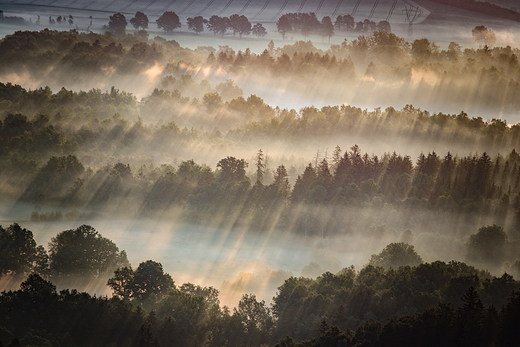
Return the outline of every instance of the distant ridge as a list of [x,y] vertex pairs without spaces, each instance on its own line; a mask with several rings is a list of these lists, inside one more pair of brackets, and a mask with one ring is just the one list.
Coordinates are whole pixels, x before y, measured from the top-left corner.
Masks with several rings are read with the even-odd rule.
[[496,17],[515,21],[520,22],[520,13],[513,10],[502,7],[488,2],[484,2],[472,0],[429,0],[432,2],[455,7],[480,13]]

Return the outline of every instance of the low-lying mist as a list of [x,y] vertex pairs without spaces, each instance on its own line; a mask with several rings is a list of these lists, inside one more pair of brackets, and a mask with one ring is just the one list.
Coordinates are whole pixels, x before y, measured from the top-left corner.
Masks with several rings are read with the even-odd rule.
[[[245,96],[256,94],[272,107],[299,109],[303,107],[346,104],[368,109],[392,107],[399,109],[408,104],[433,112],[456,113],[462,111],[487,119],[498,118],[513,123],[519,121],[516,116],[519,105],[514,96],[517,90],[517,49],[509,46],[463,50],[461,45],[451,42],[445,49],[426,39],[419,39],[409,42],[391,33],[379,32],[368,33],[353,40],[330,46],[328,50],[317,49],[309,40],[279,46],[269,45],[262,54],[255,54],[248,50],[238,52],[226,45],[218,48],[200,47],[194,50],[181,47],[177,42],[159,37],[149,38],[147,33],[139,32],[117,39],[109,35],[81,34],[45,30],[39,33],[19,32],[2,39],[6,52],[0,72],[0,81],[16,83],[28,88],[50,87],[55,92],[63,87],[77,91],[94,89],[109,90],[112,86],[133,94],[139,100],[151,94],[155,88],[177,90],[183,95],[202,101],[203,94],[214,91],[210,88],[232,79]],[[196,92],[184,84],[169,85],[164,83],[164,77],[182,78],[182,75],[192,75],[195,83],[206,83]],[[144,121],[157,121],[156,114],[140,113]],[[218,93],[229,102],[223,89]],[[23,45],[27,39],[36,47]],[[178,126],[198,126],[187,122]]]
[[[32,222],[15,218],[23,227],[33,231],[36,242],[44,246],[60,231],[76,228],[80,224],[91,224],[105,237],[115,242],[120,249],[126,251],[130,263],[134,266],[149,259],[162,263],[165,271],[171,275],[177,285],[188,282],[204,286],[212,286],[220,291],[220,302],[233,308],[245,293],[252,293],[269,303],[280,285],[290,276],[315,278],[327,271],[334,273],[352,265],[358,271],[369,262],[371,255],[376,254],[392,242],[405,242],[412,245],[425,262],[442,261],[467,261],[467,244],[469,235],[476,232],[476,228],[467,227],[466,222],[456,223],[457,217],[446,214],[445,220],[439,219],[440,215],[429,212],[418,212],[379,208],[343,208],[343,215],[329,215],[329,218],[337,218],[343,227],[335,232],[323,226],[321,230],[315,230],[317,224],[310,222],[308,231],[302,234],[275,229],[255,231],[254,226],[233,227],[233,216],[221,227],[177,222],[166,214],[161,218],[132,218],[122,219],[116,218],[74,221],[48,222]],[[106,286],[107,276],[91,281],[75,277],[53,281],[60,288],[75,288],[100,295],[110,295],[112,291]],[[5,205],[0,221],[7,225],[17,214],[28,215],[34,206],[17,204],[16,213],[12,213],[12,207]],[[497,276],[504,271],[501,264],[477,263]],[[327,216],[331,210],[317,207],[309,214]],[[1,284],[6,288],[16,288],[19,282]],[[44,206],[42,212],[50,208]],[[128,208],[129,215],[134,213]],[[486,222],[480,221],[471,225]]]
[[[253,292],[268,302],[285,279],[291,276],[315,277],[326,271],[337,272],[352,265],[360,269],[389,243],[402,241],[413,245],[424,261],[467,260],[468,238],[484,225],[498,224],[516,240],[520,202],[518,164],[519,125],[511,125],[519,108],[518,48],[505,47],[466,49],[452,42],[445,50],[425,39],[410,43],[388,32],[374,32],[320,51],[308,40],[278,47],[271,45],[262,53],[236,52],[228,46],[188,49],[159,37],[151,39],[143,32],[121,36],[46,31],[16,33],[1,40],[0,75],[0,134],[6,143],[0,150],[0,189],[9,207],[0,217],[2,223],[20,222],[33,231],[38,244],[46,245],[58,232],[88,223],[127,252],[132,265],[151,259],[160,262],[178,285],[187,282],[219,288],[223,304],[234,306],[244,292]],[[62,287],[78,286],[97,294],[110,294],[104,278],[90,284],[79,278],[55,283]],[[499,275],[505,264],[484,262],[478,264]],[[516,261],[513,245],[506,260]],[[430,167],[422,153],[433,159]]]

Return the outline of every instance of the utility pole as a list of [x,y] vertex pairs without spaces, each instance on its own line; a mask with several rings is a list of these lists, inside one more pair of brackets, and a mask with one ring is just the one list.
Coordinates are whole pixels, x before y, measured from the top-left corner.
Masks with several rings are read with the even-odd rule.
[[419,7],[409,6],[405,5],[405,9],[402,11],[405,12],[406,17],[405,21],[409,23],[408,28],[408,40],[411,40],[413,37],[413,24],[416,20],[420,18],[423,13],[423,12]]

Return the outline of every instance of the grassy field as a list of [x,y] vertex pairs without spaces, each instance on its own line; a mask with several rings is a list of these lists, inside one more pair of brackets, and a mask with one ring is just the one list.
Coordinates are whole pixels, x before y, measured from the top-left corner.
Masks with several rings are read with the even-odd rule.
[[[149,16],[151,20],[156,20],[164,11],[175,11],[183,21],[188,17],[199,16],[208,17],[215,14],[221,16],[228,16],[236,13],[244,15],[253,21],[259,21],[263,23],[275,22],[283,14],[293,12],[314,12],[320,18],[324,16],[335,17],[342,14],[350,14],[358,20],[369,19],[375,21],[387,20],[391,23],[405,23],[405,7],[414,2],[399,0],[261,0],[207,0],[203,1],[187,0],[155,0],[147,1],[125,0],[113,0],[105,2],[98,0],[75,0],[71,1],[55,0],[17,0],[1,2],[0,5],[4,11],[33,16],[39,14],[43,17],[57,13],[75,14],[79,17],[90,17],[99,18],[111,13],[119,12],[128,15],[132,15],[137,11],[143,12]],[[429,12],[426,8],[421,8],[424,14],[416,21],[420,22],[428,17]]]
[[[390,22],[394,33],[408,39],[426,38],[441,44],[453,41],[468,45],[472,45],[471,29],[478,25],[486,25],[497,32],[498,44],[516,46],[519,27],[518,23],[502,20],[488,16],[440,5],[427,0],[408,1],[396,0],[372,0],[368,1],[350,0],[209,0],[202,1],[184,0],[156,0],[146,1],[124,0],[112,0],[108,2],[97,0],[22,0],[0,2],[0,10],[4,10],[4,16],[20,16],[31,24],[25,27],[0,23],[0,38],[18,30],[40,30],[46,28],[57,30],[68,30],[73,29],[103,32],[103,26],[107,24],[109,15],[118,12],[124,13],[128,20],[139,10],[148,15],[151,24],[147,30],[151,37],[158,35],[175,40],[185,47],[210,46],[228,45],[236,50],[244,50],[249,47],[253,52],[261,52],[272,39],[278,47],[304,38],[298,34],[289,34],[285,42],[277,31],[276,22],[281,15],[291,12],[315,12],[319,20],[325,16],[331,16],[333,20],[339,15],[350,14],[358,21],[369,19],[376,22],[386,20]],[[269,33],[262,40],[251,36],[240,39],[229,33],[222,37],[207,31],[197,35],[187,30],[186,18],[199,15],[208,18],[212,15],[228,16],[235,13],[242,14],[248,17],[252,23],[262,23]],[[166,10],[175,12],[180,16],[182,27],[169,35],[156,27],[155,21]],[[355,38],[360,34],[353,32],[336,31],[330,43],[318,36],[312,35],[308,38],[321,49],[326,49],[332,44],[339,44],[345,39],[350,40]],[[417,5],[423,13],[414,23],[412,36],[408,36],[408,25],[405,19],[405,8],[406,4]],[[74,16],[74,24],[49,24],[49,17],[55,18],[59,16]],[[126,30],[130,32],[134,29],[129,25]],[[508,7],[510,3],[502,5]]]

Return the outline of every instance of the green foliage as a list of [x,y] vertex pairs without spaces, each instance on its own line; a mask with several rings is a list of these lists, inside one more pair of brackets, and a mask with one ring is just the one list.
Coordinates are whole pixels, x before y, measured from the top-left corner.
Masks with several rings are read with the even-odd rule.
[[[328,235],[369,227],[356,217],[359,226],[336,219],[327,224],[320,214],[302,213],[304,204],[323,205],[337,214],[343,206],[355,207],[386,206],[399,212],[428,211],[441,215],[446,224],[461,225],[467,230],[483,224],[496,223],[509,229],[514,227],[515,217],[519,159],[515,150],[504,157],[492,158],[486,153],[454,158],[449,152],[442,160],[435,152],[420,156],[414,166],[409,156],[394,153],[381,156],[363,154],[358,146],[354,146],[330,164],[320,158],[316,170],[312,166],[299,174],[291,191],[286,181],[277,181],[274,187],[253,189],[245,183],[232,188],[237,182],[246,180],[248,167],[222,170],[216,176],[206,165],[184,162],[177,168],[166,165],[160,168],[143,166],[140,158],[128,162],[120,161],[121,154],[134,150],[149,152],[159,149],[174,154],[201,141],[217,144],[227,140],[239,144],[256,139],[268,138],[300,141],[308,136],[346,134],[354,127],[367,136],[384,136],[383,127],[368,130],[374,119],[389,125],[403,124],[405,132],[410,119],[425,123],[425,128],[442,124],[459,129],[456,136],[464,137],[470,130],[480,136],[473,139],[479,141],[493,131],[500,131],[502,137],[512,141],[515,136],[514,128],[502,127],[496,122],[487,125],[478,119],[470,119],[463,113],[453,116],[428,114],[409,105],[400,111],[389,108],[383,112],[368,113],[350,106],[314,108],[310,107],[297,111],[275,111],[256,95],[234,99],[224,104],[219,95],[215,93],[204,98],[204,105],[219,115],[248,114],[247,125],[233,129],[224,135],[217,130],[210,132],[198,129],[179,128],[175,122],[155,126],[145,123],[140,119],[132,123],[118,114],[105,118],[82,114],[75,117],[86,117],[76,125],[74,111],[50,116],[41,112],[31,120],[22,114],[11,113],[6,116],[0,130],[8,144],[0,153],[0,172],[10,183],[12,197],[39,204],[64,204],[78,210],[86,208],[127,214],[128,210],[117,212],[118,200],[125,198],[135,215],[152,215],[162,210],[181,207],[181,217],[191,221],[209,221],[219,213],[238,213],[232,209],[249,194],[251,198],[238,216],[237,225],[256,219],[255,228],[275,227],[303,233]],[[5,85],[5,92],[12,101],[37,99],[45,107],[63,107],[70,103],[80,108],[95,104],[99,113],[128,103],[137,112],[170,112],[171,107],[185,108],[188,102],[179,93],[156,89],[137,106],[135,97],[113,88],[107,93],[96,90],[78,93],[62,90],[56,94],[41,90],[36,94],[11,85]],[[54,219],[52,215],[33,213],[33,220]],[[78,218],[83,212],[63,212],[65,218]],[[468,220],[454,219],[456,212],[468,216]],[[426,130],[415,135],[428,137],[431,132]],[[516,260],[508,250],[505,260]],[[245,194],[238,200],[234,199],[240,190]],[[220,204],[223,198],[231,203],[227,206]],[[343,211],[341,215],[347,220],[351,217]],[[285,204],[274,203],[274,199],[283,200]],[[191,83],[182,77],[182,85]],[[77,154],[62,155],[66,150]],[[272,212],[282,217],[270,218]],[[106,165],[108,159],[117,164]],[[39,145],[49,140],[49,146]],[[45,136],[37,137],[43,129]],[[40,162],[45,157],[46,165]]]
[[[101,217],[119,214],[152,217],[162,214],[185,221],[220,225],[228,223],[233,227],[250,226],[257,230],[285,230],[307,235],[328,236],[366,231],[383,234],[410,228],[409,222],[432,225],[432,232],[456,231],[462,235],[485,225],[498,224],[514,238],[519,222],[519,156],[512,148],[519,144],[518,127],[497,119],[488,121],[465,114],[433,114],[409,105],[400,110],[390,108],[371,111],[345,105],[303,108],[299,111],[273,108],[257,96],[238,97],[239,91],[229,80],[216,87],[229,101],[225,101],[206,81],[196,82],[187,72],[203,67],[221,69],[230,76],[247,76],[260,66],[270,78],[297,76],[293,81],[314,81],[317,76],[332,81],[360,78],[355,51],[381,58],[385,49],[405,55],[398,68],[409,71],[424,60],[425,73],[447,72],[444,77],[478,76],[484,91],[479,99],[500,88],[488,83],[507,80],[506,104],[516,108],[515,86],[518,50],[505,47],[463,51],[454,43],[445,52],[428,41],[418,40],[410,46],[394,35],[373,32],[324,53],[308,42],[299,42],[276,50],[272,44],[265,53],[238,52],[222,46],[215,60],[207,60],[208,47],[192,51],[180,48],[177,43],[157,38],[149,41],[131,34],[121,40],[108,35],[43,30],[39,32],[18,32],[2,39],[1,70],[26,71],[33,77],[53,66],[59,81],[81,68],[96,76],[120,75],[136,64],[139,74],[157,62],[167,64],[161,86],[139,101],[132,94],[112,88],[108,90],[73,91],[63,88],[53,93],[48,87],[29,90],[10,84],[0,84],[0,176],[3,181],[2,195],[26,202],[71,208],[62,217],[73,219],[92,214]],[[345,137],[361,136],[368,141],[392,141],[398,136],[406,146],[415,143],[418,138],[427,143],[442,143],[447,147],[484,149],[490,151],[466,155],[424,153],[414,162],[405,152],[376,155],[363,154],[358,146],[337,153],[331,162],[318,155],[309,168],[280,162],[265,172],[264,183],[251,186],[247,177],[253,172],[237,159],[220,161],[215,172],[207,165],[185,160],[174,167],[175,158],[190,158],[207,149],[244,147],[257,141],[302,143],[319,138]],[[506,242],[502,261],[516,261],[516,243]],[[376,84],[381,81],[378,71],[391,68],[375,60],[370,69]],[[56,214],[34,212],[33,221],[58,218]],[[217,116],[220,129],[208,130],[208,116]],[[458,95],[449,85],[439,85],[438,91]],[[358,212],[373,207],[382,212],[376,216]],[[149,153],[165,153],[158,158],[152,158]],[[405,75],[395,81],[408,81]],[[157,160],[165,164],[149,165]],[[385,228],[370,227],[384,224]]]
[[[20,290],[7,292],[3,292],[0,297],[0,326],[9,327],[11,334],[23,344],[45,346],[87,346],[93,344],[103,345],[105,344],[128,345],[129,336],[135,336],[139,328],[143,323],[143,314],[134,307],[116,299],[109,300],[105,297],[97,297],[74,290],[63,290],[58,294],[54,285],[37,275],[31,275],[22,284]],[[77,317],[82,317],[80,322]]]
[[231,23],[230,28],[233,29],[234,36],[236,32],[238,32],[240,38],[244,35],[248,35],[250,34],[252,30],[252,26],[248,19],[244,15],[240,15],[234,14],[229,17],[230,25]]
[[227,29],[231,27],[231,22],[229,18],[227,17],[220,17],[216,15],[212,15],[208,21],[206,23],[208,30],[213,32],[216,36],[217,32],[223,36],[226,33]]
[[56,294],[56,288],[51,282],[44,279],[38,274],[30,274],[24,282],[21,283],[20,288],[21,291],[30,295],[40,296],[42,297],[51,296]]
[[266,305],[264,301],[257,301],[255,294],[245,294],[239,302],[238,307],[234,309],[234,315],[238,316],[242,322],[245,333],[245,341],[246,345],[260,345],[269,342],[271,333],[274,326],[274,321],[269,309]]
[[245,169],[248,165],[244,159],[237,159],[234,157],[229,156],[217,162],[217,169],[219,169],[219,180],[225,184],[232,182],[234,183],[242,181],[246,179],[245,173]]
[[158,28],[161,28],[167,32],[172,32],[174,29],[182,27],[179,18],[175,12],[169,11],[165,11],[156,21]]
[[285,37],[286,33],[291,31],[292,29],[292,25],[291,20],[287,17],[289,16],[281,16],[276,23],[278,32],[282,35],[283,40],[285,40]]
[[197,17],[189,18],[187,19],[188,29],[193,31],[198,34],[199,33],[204,31],[204,25],[206,21],[207,20],[204,20],[202,16],[195,16]]
[[264,26],[260,23],[256,23],[252,28],[252,34],[258,37],[258,38],[263,37],[267,34],[267,31]]
[[501,264],[504,259],[504,254],[506,245],[508,238],[503,228],[497,225],[493,225],[480,228],[476,234],[471,235],[467,246],[468,252],[468,259],[474,261],[497,265]]
[[140,263],[134,273],[132,285],[132,294],[138,301],[142,302],[154,296],[159,300],[168,293],[170,289],[174,288],[174,283],[170,275],[164,272],[163,269],[162,264],[149,260],[148,261]]
[[[296,344],[290,336],[283,339],[277,346],[391,346],[405,344],[428,346],[442,345],[447,346],[483,346],[496,345],[500,342],[504,343],[509,337],[502,327],[509,327],[510,317],[498,313],[494,307],[484,308],[474,288],[470,287],[464,296],[465,305],[456,311],[448,305],[440,304],[427,309],[419,313],[402,317],[393,317],[384,323],[373,320],[369,320],[354,331],[347,329],[343,331],[334,326],[329,328],[325,325],[318,336]],[[512,294],[510,301],[505,307],[509,309],[517,305],[515,301],[516,294]]]
[[223,100],[221,96],[217,93],[206,93],[203,98],[203,104],[208,112],[212,113],[212,112],[220,110],[218,109],[223,105]]
[[[290,277],[285,281],[273,299],[272,310],[252,294],[244,295],[231,315],[228,309],[219,307],[218,291],[187,283],[176,289],[170,276],[163,272],[161,264],[150,260],[140,264],[135,272],[129,267],[119,268],[109,283],[115,295],[112,299],[66,290],[57,293],[54,284],[33,273],[21,285],[20,290],[0,293],[0,327],[6,327],[0,337],[45,345],[64,346],[102,344],[130,345],[134,344],[199,346],[206,343],[212,346],[256,346],[271,344],[288,334],[277,346],[323,346],[338,345],[353,346],[377,343],[394,344],[400,341],[427,341],[444,345],[488,345],[497,341],[512,341],[517,334],[517,292],[519,284],[507,275],[497,278],[463,263],[427,263],[412,267],[404,266],[396,270],[368,265],[357,273],[352,266],[335,275],[327,272],[316,279]],[[67,324],[79,314],[85,319],[78,326]],[[151,311],[147,314],[133,305],[143,306]],[[132,296],[136,301],[121,300]],[[454,307],[439,302],[451,302]]]
[[117,34],[117,35],[124,34],[126,29],[127,23],[126,19],[124,15],[120,13],[116,13],[115,15],[109,16],[108,29],[109,30]]
[[134,18],[130,19],[130,24],[132,24],[136,30],[140,28],[143,29],[147,29],[148,27],[148,23],[149,21],[147,16],[143,13],[139,11],[135,14]]
[[76,229],[72,229],[61,232],[56,237],[52,238],[49,244],[50,265],[50,269],[53,276],[63,277],[72,276],[81,276],[85,278],[91,278],[104,277],[111,274],[116,268],[129,265],[125,251],[120,252],[116,245],[110,240],[101,236],[93,227],[86,225],[82,225]]
[[185,283],[179,287],[179,290],[192,296],[198,296],[203,298],[205,303],[210,307],[214,305],[218,305],[219,301],[218,297],[219,293],[218,290],[212,287],[202,287],[198,285],[195,285],[191,283]]
[[119,267],[114,271],[114,277],[109,279],[107,285],[112,288],[114,296],[124,299],[134,299],[145,307],[152,307],[164,297],[171,289],[175,289],[174,283],[171,277],[168,273],[164,273],[162,264],[151,260],[139,264],[138,268],[134,271],[131,266]]
[[[297,341],[312,339],[301,345],[321,346],[318,342],[328,330],[328,326],[336,326],[347,335],[341,339],[352,340],[352,345],[381,341],[397,343],[397,337],[413,339],[415,333],[406,330],[413,326],[431,326],[434,331],[452,329],[453,335],[434,336],[438,333],[417,332],[418,336],[427,336],[438,343],[463,336],[467,340],[479,335],[483,339],[488,338],[468,331],[458,324],[464,322],[468,328],[475,325],[469,317],[479,316],[480,324],[485,324],[484,311],[480,297],[484,297],[486,306],[493,305],[498,308],[508,304],[504,300],[520,287],[518,282],[512,281],[510,277],[496,278],[463,263],[454,262],[446,263],[438,261],[414,266],[403,266],[396,270],[368,265],[357,273],[352,269],[345,269],[342,273],[335,275],[326,273],[314,280],[294,277],[287,279],[273,299],[273,312],[276,318],[275,338],[280,339],[288,334]],[[302,324],[306,325],[307,329],[302,329]],[[287,338],[284,343],[292,343]],[[349,329],[356,330],[355,335]],[[454,306],[442,304],[447,302]]]
[[[233,81],[231,80],[226,80],[225,82],[221,82],[221,83],[215,86],[215,90],[221,95],[223,99],[228,101],[234,99],[236,99],[243,96],[243,92],[241,88],[235,85]],[[208,107],[208,109],[210,108],[212,107]]]
[[0,277],[7,275],[18,276],[25,276],[30,273],[37,270],[37,263],[39,252],[42,252],[37,247],[36,243],[33,237],[33,233],[29,230],[22,228],[16,223],[14,223],[6,229],[3,229],[0,225]]
[[333,25],[330,17],[328,16],[324,16],[321,23],[321,28],[320,33],[322,37],[328,37],[330,43],[330,36],[331,38],[334,34],[334,25]]
[[386,246],[380,253],[376,255],[372,255],[369,264],[375,266],[381,266],[385,268],[392,268],[396,269],[402,266],[416,266],[422,263],[422,260],[415,250],[413,245],[402,242],[398,243],[392,243]]
[[123,299],[130,299],[133,294],[134,286],[134,272],[130,266],[126,266],[121,268],[117,268],[114,272],[114,277],[112,277],[108,280],[107,284],[113,291],[113,295],[119,297]]
[[[0,42],[4,54],[0,58],[0,72],[5,73],[11,73],[18,74],[27,73],[36,78],[44,78],[41,71],[53,68],[50,77],[55,82],[54,86],[67,85],[74,75],[74,83],[79,83],[83,85],[97,85],[95,81],[103,80],[108,89],[110,85],[118,82],[122,75],[130,75],[139,74],[159,63],[166,65],[172,57],[177,56],[182,60],[187,60],[191,62],[200,62],[207,57],[192,51],[179,48],[175,41],[166,41],[154,40],[149,43],[146,33],[138,33],[134,35],[126,35],[122,26],[127,20],[114,15],[116,20],[113,25],[116,32],[103,34],[85,33],[79,33],[74,30],[68,32],[64,31],[53,31],[46,29],[39,32],[20,32],[4,37]],[[74,100],[74,93],[62,93],[60,100],[53,100],[70,106],[70,102]],[[46,93],[50,92],[50,88],[39,88],[30,93],[42,95],[42,89]],[[36,98],[22,106],[26,107],[45,100]],[[82,102],[88,103],[91,107],[96,108],[96,104],[87,99],[83,98]],[[1,104],[0,111],[8,105]],[[40,107],[36,107],[37,112],[44,110]],[[57,111],[52,108],[46,111]]]

